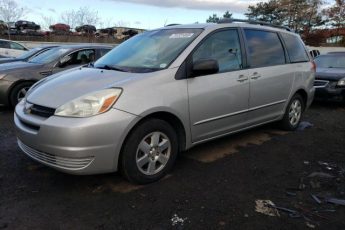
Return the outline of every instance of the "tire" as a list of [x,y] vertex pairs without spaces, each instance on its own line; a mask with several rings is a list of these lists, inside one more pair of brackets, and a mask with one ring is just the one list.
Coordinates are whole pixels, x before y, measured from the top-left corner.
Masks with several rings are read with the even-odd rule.
[[293,131],[297,129],[301,121],[303,113],[305,108],[305,104],[303,99],[301,95],[297,94],[295,94],[290,101],[288,105],[283,118],[280,123],[281,124],[281,128],[287,131]]
[[176,132],[169,123],[159,119],[148,119],[139,124],[129,135],[123,147],[120,160],[120,168],[123,176],[131,182],[139,184],[146,184],[154,182],[165,176],[172,168],[176,160],[178,152],[178,144]]
[[14,108],[19,102],[20,100],[24,98],[26,94],[29,89],[33,84],[32,82],[24,82],[15,86],[11,91],[9,97],[10,106]]

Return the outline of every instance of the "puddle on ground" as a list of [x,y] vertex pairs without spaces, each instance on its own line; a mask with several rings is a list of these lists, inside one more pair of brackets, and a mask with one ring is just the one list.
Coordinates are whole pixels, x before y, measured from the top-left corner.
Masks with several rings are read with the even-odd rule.
[[297,129],[298,131],[302,131],[308,128],[310,128],[314,126],[314,125],[309,122],[304,121],[300,122],[300,123]]
[[235,135],[231,135],[228,137],[222,138],[218,140],[212,141],[206,143],[195,147],[185,153],[184,152],[184,156],[204,163],[209,163],[225,157],[232,154],[239,152],[239,148],[244,147],[251,145],[261,145],[266,142],[272,139],[272,137],[279,135],[284,135],[290,132],[270,129],[265,130],[259,130],[249,131],[239,134]]

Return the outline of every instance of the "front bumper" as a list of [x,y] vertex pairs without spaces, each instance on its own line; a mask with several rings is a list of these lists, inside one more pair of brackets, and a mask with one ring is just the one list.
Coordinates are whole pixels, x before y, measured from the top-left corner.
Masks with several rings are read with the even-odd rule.
[[46,118],[30,114],[25,114],[23,110],[24,106],[23,101],[16,106],[14,118],[19,147],[29,156],[35,160],[41,163],[67,173],[80,175],[112,172],[117,170],[119,154],[121,150],[121,146],[132,125],[139,119],[139,117],[119,110],[113,109],[103,114],[87,118],[72,118],[53,116]]
[[[340,88],[336,87],[337,82],[327,81],[323,81],[325,83],[321,85],[314,87],[316,88],[315,97],[316,99],[320,99],[338,101],[344,101],[345,99],[345,87]],[[322,80],[320,80],[321,83]]]

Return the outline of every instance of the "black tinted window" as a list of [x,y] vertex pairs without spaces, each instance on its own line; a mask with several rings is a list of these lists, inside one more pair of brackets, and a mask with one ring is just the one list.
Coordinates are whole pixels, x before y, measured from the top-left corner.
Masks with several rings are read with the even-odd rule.
[[291,62],[304,62],[309,61],[309,58],[302,42],[298,37],[290,34],[284,33],[282,33],[282,36],[286,46],[290,59]]
[[285,56],[283,47],[277,33],[273,32],[263,31],[257,30],[245,29],[245,34],[249,51],[249,57],[250,67],[260,67],[276,65],[285,64]]
[[193,55],[193,62],[197,61],[201,59],[213,59],[218,61],[219,67],[219,72],[223,72],[241,69],[242,65],[241,52],[239,38],[237,30],[227,30],[225,31],[221,31],[213,34],[208,37],[198,48]]

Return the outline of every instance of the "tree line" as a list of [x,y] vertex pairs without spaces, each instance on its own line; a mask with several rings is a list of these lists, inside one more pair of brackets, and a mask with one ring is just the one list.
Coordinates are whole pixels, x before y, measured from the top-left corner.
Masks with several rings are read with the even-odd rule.
[[[345,29],[345,0],[337,0],[331,5],[330,5],[322,0],[270,0],[267,2],[260,2],[254,5],[249,5],[247,13],[244,14],[249,20],[253,20],[266,22],[277,25],[286,26],[299,33],[302,35],[307,36],[313,32],[316,28],[332,28],[339,32],[334,34],[334,36],[339,36],[342,28]],[[215,13],[206,20],[206,22],[217,22],[221,19]],[[227,11],[223,18],[231,18],[232,14]]]

